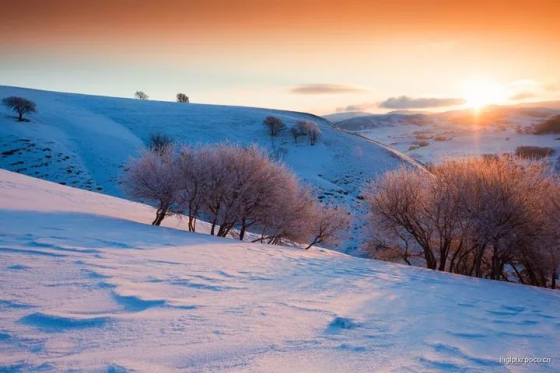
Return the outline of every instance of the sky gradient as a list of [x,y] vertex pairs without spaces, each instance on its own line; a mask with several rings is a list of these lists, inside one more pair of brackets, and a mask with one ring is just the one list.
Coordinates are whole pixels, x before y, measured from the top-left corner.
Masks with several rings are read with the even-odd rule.
[[456,1],[346,1],[312,0],[302,1],[242,0],[238,1],[114,0],[0,0],[0,84],[63,91],[129,97],[137,90],[144,90],[153,100],[173,100],[178,91],[190,96],[192,102],[268,107],[312,112],[319,114],[350,110],[385,112],[398,109],[443,110],[463,106],[481,91],[494,90],[501,103],[512,103],[560,99],[560,1],[471,1],[461,5]]

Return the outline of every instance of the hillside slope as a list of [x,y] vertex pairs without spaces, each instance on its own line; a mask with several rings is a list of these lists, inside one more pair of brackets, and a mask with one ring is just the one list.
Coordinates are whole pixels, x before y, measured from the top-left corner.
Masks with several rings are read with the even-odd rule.
[[[357,117],[337,122],[336,126],[344,129],[384,143],[422,162],[436,162],[444,158],[471,155],[497,154],[507,152],[514,152],[518,146],[532,146],[549,147],[557,150],[550,162],[557,162],[557,156],[560,151],[560,142],[557,134],[533,135],[533,127],[560,113],[557,106],[551,103],[533,103],[534,107],[522,106],[491,106],[477,112],[469,110],[458,110],[440,113],[401,114],[395,113]],[[560,162],[556,165],[560,169]]]
[[[0,212],[2,216],[0,261],[0,371],[92,371],[96,372],[151,371],[454,371],[559,371],[560,296],[549,290],[440,273],[421,269],[357,258],[321,249],[306,250],[241,242],[182,231],[176,220],[167,223],[179,229],[149,226],[151,215],[149,207],[104,195],[76,189],[0,170]],[[527,357],[550,358],[552,362],[509,367],[499,361],[500,357]]]
[[[328,122],[309,114],[256,108],[158,102],[61,93],[0,86],[0,98],[13,95],[25,97],[37,103],[38,113],[29,116],[31,122],[17,123],[6,108],[0,108],[0,167],[13,171],[68,185],[122,197],[118,182],[127,159],[137,154],[151,133],[162,132],[185,144],[209,143],[228,141],[243,144],[256,143],[279,157],[305,182],[317,187],[317,195],[324,201],[335,201],[346,205],[359,215],[365,211],[358,197],[365,181],[402,164],[414,164],[413,159],[332,127]],[[298,120],[316,120],[321,127],[323,135],[318,144],[312,147],[302,138],[296,145],[287,133],[276,139],[271,139],[262,124],[264,118],[270,115],[278,116],[290,126]],[[356,225],[353,237],[361,236],[360,227]],[[347,247],[357,247],[355,241]]]

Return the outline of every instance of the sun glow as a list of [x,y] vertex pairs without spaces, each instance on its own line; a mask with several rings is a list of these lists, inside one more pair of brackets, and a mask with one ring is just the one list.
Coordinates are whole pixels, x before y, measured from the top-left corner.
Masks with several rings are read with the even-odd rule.
[[471,82],[465,87],[464,98],[468,107],[477,110],[489,105],[500,104],[504,102],[506,98],[506,93],[504,87],[498,83],[483,81]]

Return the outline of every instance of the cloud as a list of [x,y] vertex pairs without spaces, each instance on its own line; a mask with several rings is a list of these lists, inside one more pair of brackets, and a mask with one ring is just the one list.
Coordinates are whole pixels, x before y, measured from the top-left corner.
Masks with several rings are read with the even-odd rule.
[[382,102],[380,102],[378,106],[382,108],[395,109],[402,109],[425,108],[444,107],[464,104],[466,100],[459,98],[414,98],[406,96],[401,96],[399,97],[392,97]]
[[294,87],[290,91],[291,93],[300,94],[314,95],[327,94],[337,94],[354,93],[363,92],[364,90],[350,86],[338,84],[305,84]]
[[374,103],[365,103],[350,105],[343,107],[339,107],[335,110],[338,112],[349,112],[362,111],[366,111],[370,109],[376,108],[378,107],[378,103],[376,102]]
[[524,92],[520,92],[513,95],[508,98],[510,100],[522,100],[535,97],[536,96],[534,93],[526,91],[522,91]]

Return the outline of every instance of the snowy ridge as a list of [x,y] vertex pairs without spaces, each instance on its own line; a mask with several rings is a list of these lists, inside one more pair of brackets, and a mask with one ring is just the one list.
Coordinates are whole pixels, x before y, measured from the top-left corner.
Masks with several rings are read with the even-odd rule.
[[[0,86],[0,98],[12,95],[25,97],[36,102],[38,113],[29,116],[31,122],[17,123],[5,107],[0,108],[0,167],[5,169],[71,186],[101,192],[123,198],[119,183],[126,161],[137,154],[152,133],[162,132],[185,144],[204,144],[228,141],[247,145],[256,143],[281,160],[305,182],[316,188],[319,199],[344,204],[359,216],[365,212],[362,200],[358,199],[365,182],[401,165],[416,165],[411,159],[378,144],[355,136],[332,126],[330,122],[310,114],[257,108],[149,101],[63,93]],[[269,115],[280,117],[289,127],[299,120],[317,121],[323,133],[318,143],[313,147],[302,137],[296,145],[287,132],[278,138],[270,138],[261,122]],[[354,252],[360,243],[361,227],[355,226],[352,240],[343,248]]]
[[[466,277],[352,257],[318,248],[309,250],[249,243],[186,232],[184,222],[169,219],[166,227],[149,226],[152,216],[150,207],[117,198],[59,185],[0,169],[0,353],[0,371],[351,371],[560,371],[560,296],[554,291]],[[551,363],[509,366],[499,362],[500,357],[550,357]]]

